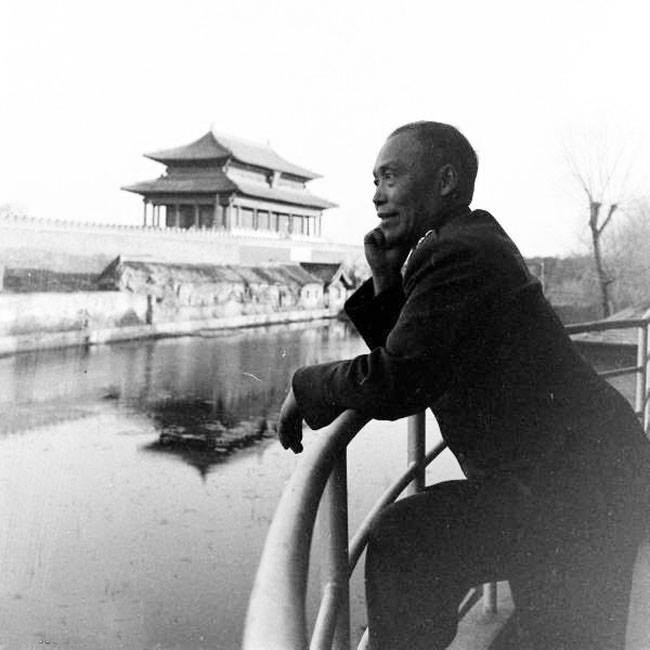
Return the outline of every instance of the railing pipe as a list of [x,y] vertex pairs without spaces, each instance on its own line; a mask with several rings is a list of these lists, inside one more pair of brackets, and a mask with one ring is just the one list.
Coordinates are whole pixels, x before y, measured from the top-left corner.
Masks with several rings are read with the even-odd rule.
[[636,385],[635,410],[640,413],[643,427],[645,432],[648,432],[648,322],[638,328],[637,361],[637,365],[640,369],[637,379]]
[[318,517],[322,543],[324,547],[321,556],[321,572],[324,597],[319,612],[312,637],[311,650],[350,650],[348,547],[348,509],[346,449],[343,449],[336,461],[323,495]]
[[[353,571],[365,547],[370,529],[375,518],[382,509],[394,501],[405,489],[419,470],[417,465],[411,464],[403,474],[384,492],[380,498],[374,505],[363,520],[349,544],[349,560],[350,574]],[[440,442],[431,450],[427,454],[422,460],[422,467],[425,468],[447,448],[445,442]]]
[[319,432],[317,440],[309,444],[285,488],[268,532],[250,599],[246,619],[243,643],[243,650],[303,650],[308,647],[306,628],[305,603],[311,536],[319,501],[336,458],[367,421],[367,417],[353,411],[346,411],[330,425]]
[[621,376],[638,373],[642,373],[642,367],[637,365],[638,366],[632,366],[616,369],[611,370],[599,371],[598,373],[602,378],[609,379]]
[[422,465],[421,462],[425,454],[425,412],[424,411],[408,417],[407,450],[407,464],[415,464],[418,468],[411,483],[407,486],[407,495],[412,495],[424,490],[425,484],[425,469]]
[[324,586],[322,593],[322,598],[316,619],[309,650],[331,650],[337,625],[339,607],[340,589],[340,585],[332,582]]
[[643,416],[644,413],[646,388],[646,369],[647,361],[646,357],[647,343],[647,328],[642,326],[638,328],[637,361],[637,366],[639,369],[636,379],[635,406],[635,410]]
[[647,325],[649,319],[640,318],[635,319],[613,320],[608,320],[569,324],[564,326],[566,333],[572,335],[582,333],[622,329],[627,329],[635,327],[643,327]]
[[483,584],[483,594],[482,598],[483,610],[485,614],[497,614],[497,583],[494,582]]

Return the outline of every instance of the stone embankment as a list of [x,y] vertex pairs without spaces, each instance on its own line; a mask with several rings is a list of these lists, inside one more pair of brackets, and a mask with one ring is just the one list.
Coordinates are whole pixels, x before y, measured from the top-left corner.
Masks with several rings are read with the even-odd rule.
[[[319,319],[334,316],[339,312],[347,292],[334,264],[330,281],[312,275],[299,265],[227,266],[176,264],[127,260],[117,257],[103,272],[92,277],[94,291],[28,291],[29,287],[39,288],[38,277],[23,277],[19,284],[10,269],[5,270],[5,291],[0,293],[0,354],[5,355],[28,350],[104,343],[138,338],[178,336],[210,330]],[[65,274],[59,274],[54,287],[65,287]],[[13,285],[14,292],[6,291]]]

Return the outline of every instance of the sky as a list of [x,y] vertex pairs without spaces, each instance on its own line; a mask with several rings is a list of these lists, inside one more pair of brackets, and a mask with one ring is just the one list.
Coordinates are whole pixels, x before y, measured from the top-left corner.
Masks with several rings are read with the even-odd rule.
[[45,218],[141,224],[142,198],[119,187],[159,176],[165,169],[141,154],[192,142],[210,129],[270,144],[281,156],[324,176],[309,185],[312,191],[339,204],[324,217],[324,233],[333,239],[360,243],[364,233],[376,225],[371,169],[380,146],[393,128],[413,120],[430,119],[454,124],[467,136],[479,155],[479,171],[473,206],[487,209],[501,222],[526,256],[576,253],[586,242],[586,203],[564,160],[567,146],[580,154],[596,139],[609,142],[607,151],[633,153],[626,199],[650,194],[648,143],[650,139],[650,86],[648,82],[650,5],[642,1],[470,1],[236,0],[48,1],[0,0],[0,204],[16,204],[31,215]]

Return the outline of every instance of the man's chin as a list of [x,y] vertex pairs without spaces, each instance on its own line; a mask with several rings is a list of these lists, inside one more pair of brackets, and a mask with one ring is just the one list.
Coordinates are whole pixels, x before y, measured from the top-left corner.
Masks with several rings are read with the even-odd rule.
[[387,228],[381,228],[385,240],[385,244],[387,248],[401,247],[405,245],[405,239],[402,233],[393,229]]
[[381,224],[379,228],[384,236],[386,247],[390,248],[401,245],[401,239],[399,231],[393,226],[385,224]]

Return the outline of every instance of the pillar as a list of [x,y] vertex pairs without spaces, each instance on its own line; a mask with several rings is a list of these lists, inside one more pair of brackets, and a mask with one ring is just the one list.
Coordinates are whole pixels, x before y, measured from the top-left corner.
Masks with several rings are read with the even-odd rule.
[[147,199],[143,197],[143,227],[147,227]]
[[228,204],[225,209],[224,219],[223,226],[225,230],[231,230],[232,226],[233,213],[234,201],[232,195],[229,198]]
[[200,225],[200,207],[198,203],[194,205],[194,227],[198,229],[199,229]]
[[174,227],[179,229],[180,225],[180,205],[176,203],[175,207],[174,222]]

